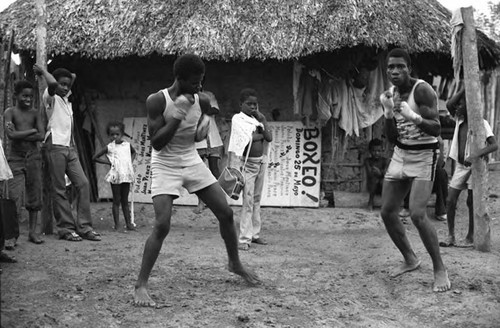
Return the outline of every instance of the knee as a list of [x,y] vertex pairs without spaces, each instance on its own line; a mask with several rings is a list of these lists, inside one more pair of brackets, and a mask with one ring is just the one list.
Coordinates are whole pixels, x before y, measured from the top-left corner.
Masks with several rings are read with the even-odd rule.
[[217,217],[221,223],[227,223],[225,222],[233,223],[234,217],[233,211],[228,205],[227,208],[224,209],[220,211]]
[[153,233],[156,237],[163,240],[168,234],[170,230],[170,226],[169,222],[161,221],[157,221],[154,226]]
[[426,209],[422,210],[415,210],[411,211],[411,218],[414,225],[417,226],[421,225],[426,216]]
[[75,187],[79,190],[84,190],[89,188],[89,184],[88,179],[84,176],[82,176],[79,180],[74,183]]

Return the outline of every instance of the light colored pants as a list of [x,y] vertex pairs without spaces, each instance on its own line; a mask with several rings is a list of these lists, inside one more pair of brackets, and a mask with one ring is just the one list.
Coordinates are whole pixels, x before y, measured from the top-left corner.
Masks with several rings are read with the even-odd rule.
[[255,158],[249,158],[243,171],[245,179],[245,184],[243,192],[241,213],[240,218],[240,226],[239,243],[243,243],[250,244],[252,240],[258,239],[261,228],[260,205],[265,174],[267,164],[263,163],[262,157]]

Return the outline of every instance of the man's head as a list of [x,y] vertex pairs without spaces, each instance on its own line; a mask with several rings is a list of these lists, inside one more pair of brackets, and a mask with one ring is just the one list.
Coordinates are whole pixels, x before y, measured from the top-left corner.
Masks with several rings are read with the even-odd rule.
[[257,94],[255,90],[250,88],[246,88],[240,91],[240,107],[242,112],[250,116],[253,116],[258,110],[258,99]]
[[399,48],[395,48],[390,51],[387,56],[387,75],[390,82],[396,86],[402,85],[408,82],[410,78],[411,66],[411,59],[407,51],[403,49]]
[[14,95],[16,99],[17,103],[18,106],[22,108],[30,108],[32,104],[34,95],[33,85],[28,81],[24,80],[19,80],[21,81],[17,81],[14,85]]
[[383,143],[380,139],[374,138],[376,139],[373,139],[369,142],[368,149],[370,153],[373,158],[380,158],[383,152]]
[[201,91],[203,78],[205,73],[205,64],[199,56],[192,54],[185,54],[176,59],[174,63],[173,70],[174,75],[179,84],[181,93],[194,94]]
[[58,83],[58,86],[56,90],[56,94],[62,97],[66,96],[69,92],[71,88],[73,79],[72,73],[68,70],[64,68],[59,68],[55,70],[52,74]]
[[456,104],[455,107],[456,111],[455,115],[465,121],[467,121],[467,108],[465,92],[460,98]]

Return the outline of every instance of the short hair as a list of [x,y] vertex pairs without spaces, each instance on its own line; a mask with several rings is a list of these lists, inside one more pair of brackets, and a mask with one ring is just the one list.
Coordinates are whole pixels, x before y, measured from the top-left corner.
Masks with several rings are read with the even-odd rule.
[[173,72],[175,77],[182,80],[187,80],[190,76],[194,75],[205,74],[205,65],[202,59],[198,56],[194,54],[185,54],[176,59],[173,66]]
[[68,70],[64,68],[57,68],[52,74],[56,80],[57,81],[62,77],[66,77],[70,79],[72,79],[73,78],[71,72]]
[[239,100],[240,98],[240,102],[242,103],[247,99],[252,96],[257,97],[257,93],[254,89],[250,88],[243,88],[245,89],[241,90]]
[[411,65],[411,59],[409,54],[405,49],[399,48],[394,48],[388,53],[387,58],[387,62],[390,57],[403,58],[406,62],[407,66],[410,67]]
[[14,85],[14,95],[16,95],[20,94],[22,90],[27,89],[34,89],[33,84],[30,82],[26,80],[18,80],[20,81],[16,81]]
[[110,132],[110,129],[113,127],[117,127],[120,129],[121,133],[125,135],[125,127],[124,123],[123,123],[119,121],[111,121],[107,124],[106,131],[109,136]]
[[375,138],[371,140],[368,145],[368,149],[371,150],[375,147],[378,146],[383,146],[383,144],[382,140],[378,139],[379,138]]

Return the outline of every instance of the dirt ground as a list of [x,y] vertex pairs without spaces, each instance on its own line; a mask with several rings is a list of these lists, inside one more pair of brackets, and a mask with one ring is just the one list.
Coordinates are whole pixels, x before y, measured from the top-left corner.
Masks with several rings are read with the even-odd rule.
[[[242,260],[258,272],[263,281],[262,286],[250,287],[225,269],[226,257],[215,217],[206,209],[200,216],[193,213],[193,207],[177,206],[172,227],[150,279],[150,290],[159,307],[155,309],[134,307],[132,303],[133,285],[138,273],[144,242],[150,232],[154,217],[151,204],[136,204],[137,232],[112,232],[111,203],[92,204],[96,229],[104,235],[101,242],[70,242],[58,240],[55,236],[45,236],[46,244],[39,246],[27,242],[27,227],[23,225],[18,247],[12,253],[20,261],[15,264],[2,264],[1,285],[1,327],[10,327],[399,327],[500,327],[500,190],[500,171],[490,172],[487,209],[492,219],[492,251],[487,253],[461,248],[441,248],[452,284],[452,291],[438,294],[432,292],[432,264],[412,223],[406,225],[411,242],[422,261],[421,269],[397,278],[389,278],[388,271],[401,263],[402,258],[385,231],[378,213],[354,208],[263,208],[263,235],[271,244],[267,246],[253,246],[250,251],[241,254]],[[457,220],[458,237],[465,235],[466,221],[465,198],[462,194]],[[446,223],[432,220],[441,240],[446,235]]]

